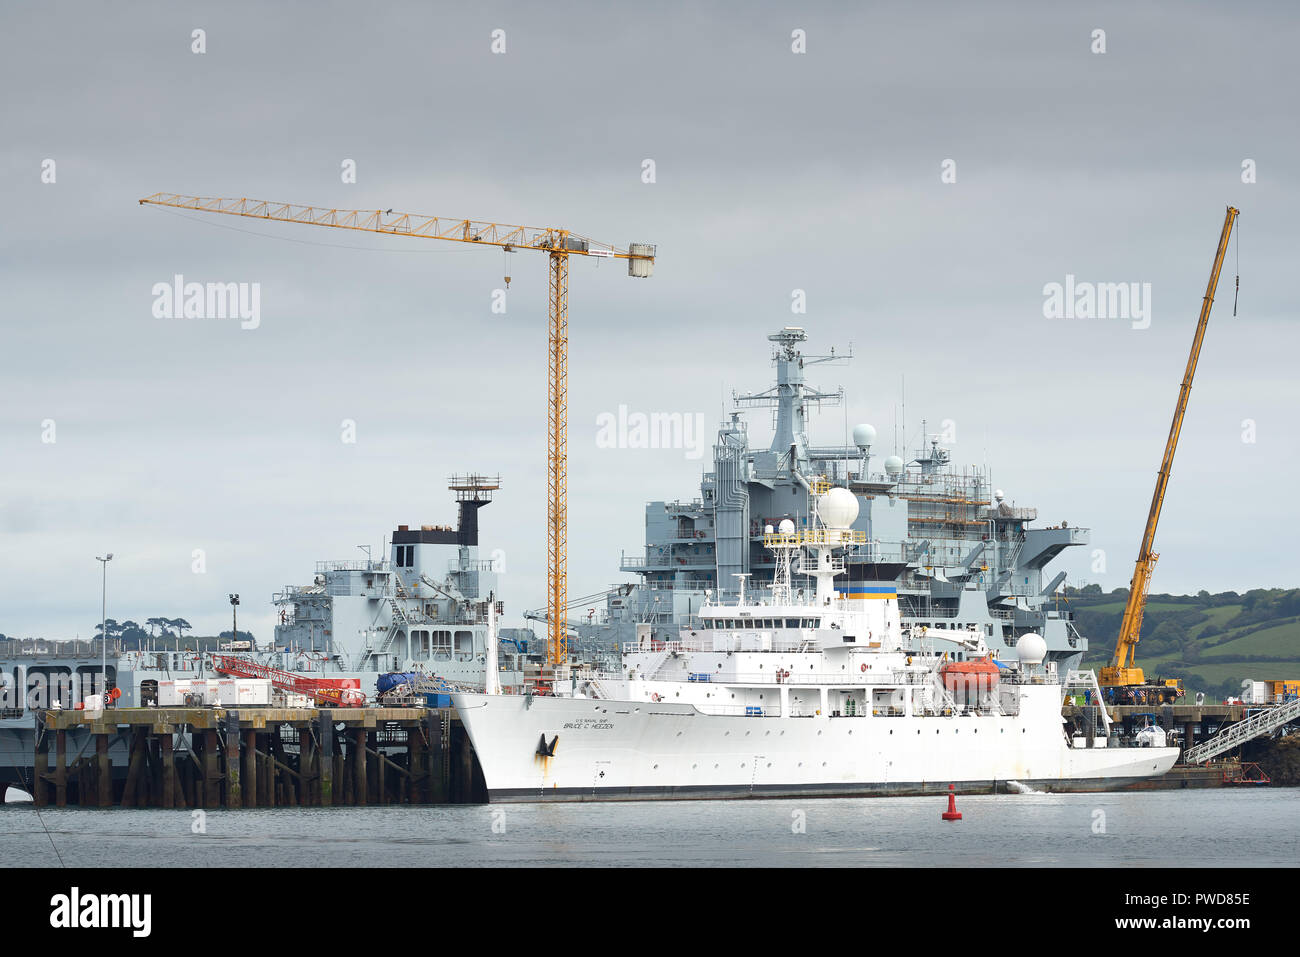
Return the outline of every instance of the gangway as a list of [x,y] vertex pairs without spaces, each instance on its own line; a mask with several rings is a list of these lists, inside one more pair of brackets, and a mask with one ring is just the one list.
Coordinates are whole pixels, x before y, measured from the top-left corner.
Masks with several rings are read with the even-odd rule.
[[1300,717],[1300,697],[1286,703],[1260,712],[1223,730],[1208,740],[1184,751],[1183,764],[1197,764],[1202,763],[1247,741],[1273,731]]
[[213,656],[213,666],[216,673],[248,678],[269,679],[274,687],[284,691],[309,696],[318,704],[327,704],[339,707],[365,707],[367,697],[359,689],[340,687],[326,683],[328,679],[306,677],[236,656],[218,654]]

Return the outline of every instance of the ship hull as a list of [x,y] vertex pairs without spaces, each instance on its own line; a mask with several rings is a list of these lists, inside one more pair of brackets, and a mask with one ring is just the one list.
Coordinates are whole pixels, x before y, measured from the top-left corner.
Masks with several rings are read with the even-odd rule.
[[1055,792],[1117,790],[1166,773],[1179,756],[1176,748],[1071,748],[1065,744],[1055,692],[1046,687],[1027,697],[1018,715],[861,717],[752,717],[704,714],[691,706],[559,698],[457,694],[452,697],[480,761],[491,802],[660,800],[917,795],[947,791],[951,783],[959,793],[993,793],[1019,789],[1015,785]]

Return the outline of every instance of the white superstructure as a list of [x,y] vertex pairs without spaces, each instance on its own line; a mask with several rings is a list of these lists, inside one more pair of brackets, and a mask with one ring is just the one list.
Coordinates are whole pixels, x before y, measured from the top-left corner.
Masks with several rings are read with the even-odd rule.
[[1102,789],[1164,773],[1176,762],[1178,748],[1115,748],[1104,709],[1097,709],[1102,729],[1068,734],[1061,712],[1066,690],[1098,693],[1092,673],[1071,671],[1063,681],[1052,664],[1044,667],[1045,642],[1031,633],[1020,638],[1018,667],[995,663],[980,631],[944,632],[963,652],[929,653],[925,635],[903,633],[895,586],[884,582],[838,593],[833,580],[844,570],[842,552],[860,545],[861,533],[851,530],[859,506],[849,491],[817,483],[810,491],[814,520],[800,532],[791,521],[765,530],[764,544],[777,554],[777,572],[766,594],[747,594],[743,580],[735,603],[707,602],[699,613],[699,625],[670,642],[651,640],[648,627],[623,650],[621,671],[610,675],[579,670],[557,675],[554,696],[454,694],[453,699],[476,750],[491,800],[563,800],[915,793],[931,790],[996,790],[1010,782],[1057,790]]

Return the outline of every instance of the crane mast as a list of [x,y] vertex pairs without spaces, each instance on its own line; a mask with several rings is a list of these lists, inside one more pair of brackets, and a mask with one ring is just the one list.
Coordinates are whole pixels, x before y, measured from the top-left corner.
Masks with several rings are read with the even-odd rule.
[[523,248],[548,252],[549,373],[548,378],[547,559],[548,665],[567,661],[567,549],[568,283],[570,255],[628,260],[628,276],[646,278],[652,276],[656,250],[655,245],[632,243],[627,250],[593,241],[568,230],[549,227],[532,227],[374,210],[350,210],[271,202],[246,198],[200,197],[158,192],[138,203],[277,221],[494,246],[510,252]]
[[1228,207],[1174,413],[1131,583],[1113,658],[1109,666],[1100,669],[1099,685],[1115,687],[1139,686],[1145,683],[1144,671],[1135,664],[1135,655],[1152,574],[1159,555],[1153,551],[1154,538],[1168,484],[1179,437],[1220,274],[1234,223],[1239,211],[1235,208]]

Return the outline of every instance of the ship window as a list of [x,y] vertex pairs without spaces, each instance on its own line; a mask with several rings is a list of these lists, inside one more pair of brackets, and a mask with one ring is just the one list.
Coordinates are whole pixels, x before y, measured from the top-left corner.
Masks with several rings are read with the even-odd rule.
[[785,627],[790,628],[800,628],[800,620],[792,618],[785,620]]

